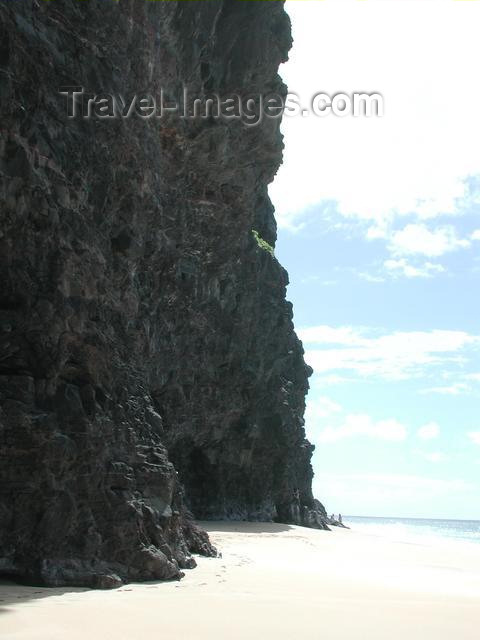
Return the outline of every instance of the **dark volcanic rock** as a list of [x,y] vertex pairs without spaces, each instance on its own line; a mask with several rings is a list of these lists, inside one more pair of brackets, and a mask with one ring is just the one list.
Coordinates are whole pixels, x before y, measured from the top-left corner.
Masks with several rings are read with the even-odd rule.
[[97,0],[47,3],[34,1],[0,3],[0,217],[0,573],[50,585],[71,584],[107,588],[128,580],[180,578],[182,568],[195,565],[190,553],[214,554],[206,534],[196,527],[187,508],[200,518],[274,519],[324,527],[326,513],[311,497],[311,445],[304,439],[303,416],[309,371],[292,325],[292,306],[285,301],[286,273],[251,231],[274,246],[275,222],[266,189],[280,163],[282,144],[276,119],[251,128],[236,120],[161,118],[67,119],[65,97],[57,93],[62,86],[82,86],[91,93],[181,95],[184,84],[192,97],[211,91],[251,94],[285,90],[276,72],[290,45],[289,23],[281,2],[204,1],[200,3]]

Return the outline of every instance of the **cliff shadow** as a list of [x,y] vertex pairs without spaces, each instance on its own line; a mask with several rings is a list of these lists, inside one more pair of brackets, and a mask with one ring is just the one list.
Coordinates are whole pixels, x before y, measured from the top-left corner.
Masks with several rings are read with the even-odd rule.
[[29,586],[0,577],[0,615],[13,612],[13,606],[19,604],[50,597],[59,596],[75,593],[82,593],[86,591],[90,591],[90,589],[79,587],[58,587],[54,588],[34,586]]
[[199,521],[196,523],[209,533],[225,533],[270,534],[280,533],[289,531],[293,529],[291,525],[273,522],[239,521]]

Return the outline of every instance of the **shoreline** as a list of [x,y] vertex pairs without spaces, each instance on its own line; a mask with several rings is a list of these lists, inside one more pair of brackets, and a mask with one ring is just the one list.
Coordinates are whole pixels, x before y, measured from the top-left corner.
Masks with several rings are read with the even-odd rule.
[[[408,521],[414,520],[427,523],[436,522],[449,522],[456,523],[461,522],[477,524],[478,521],[470,520],[452,520],[440,519],[436,520],[423,518],[400,518],[396,519],[390,518],[362,518],[362,522],[351,521],[345,516],[345,521],[350,529],[361,535],[365,535],[400,544],[409,544],[430,547],[435,547],[446,550],[454,550],[458,545],[464,549],[471,547],[474,554],[476,550],[480,550],[480,538],[474,540],[468,536],[448,535],[442,534],[435,530],[420,531],[408,525]],[[380,522],[373,522],[377,520],[394,520],[391,525]],[[406,528],[398,530],[397,526]]]
[[92,591],[79,588],[49,589],[0,583],[0,636],[10,640],[125,640],[167,634],[175,640],[208,640],[257,638],[277,640],[304,638],[335,640],[357,637],[372,640],[444,640],[454,637],[460,640],[476,640],[480,623],[480,545],[448,541],[446,545],[419,545],[396,541],[349,529],[332,528],[330,532],[272,523],[226,522],[201,522],[221,554],[218,558],[196,557],[198,568],[186,571],[182,581],[125,585],[113,591]]

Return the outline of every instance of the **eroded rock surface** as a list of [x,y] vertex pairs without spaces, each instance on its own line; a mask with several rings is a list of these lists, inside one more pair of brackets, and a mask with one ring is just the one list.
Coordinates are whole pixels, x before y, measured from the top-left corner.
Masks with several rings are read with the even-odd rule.
[[274,519],[324,527],[326,513],[311,494],[311,446],[305,438],[303,416],[309,371],[293,328],[291,305],[284,300],[287,274],[270,252],[259,246],[252,229],[273,247],[276,227],[266,189],[282,158],[278,119],[248,128],[238,121],[170,118],[68,119],[61,86],[81,86],[94,93],[180,95],[185,85],[192,97],[207,92],[265,93],[285,90],[276,71],[291,45],[289,22],[281,2],[204,1],[200,2],[88,1],[31,2],[0,3],[0,202],[0,572],[47,585],[115,586],[123,581],[178,578],[194,561],[190,553],[214,554],[206,534],[195,526],[188,510],[200,518]]

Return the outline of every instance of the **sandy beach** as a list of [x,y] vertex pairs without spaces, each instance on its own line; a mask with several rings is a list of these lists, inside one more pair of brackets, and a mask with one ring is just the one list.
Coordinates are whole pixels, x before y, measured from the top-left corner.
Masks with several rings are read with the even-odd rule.
[[5,582],[0,585],[0,638],[10,640],[129,640],[167,636],[176,640],[321,638],[326,639],[410,640],[477,639],[480,626],[480,545],[453,542],[420,544],[406,543],[350,530],[318,531],[300,527],[268,523],[210,523],[204,523],[222,556],[215,559],[198,558],[198,568],[188,572],[180,582],[127,585],[112,591],[90,591],[82,589],[46,589],[13,585]]

